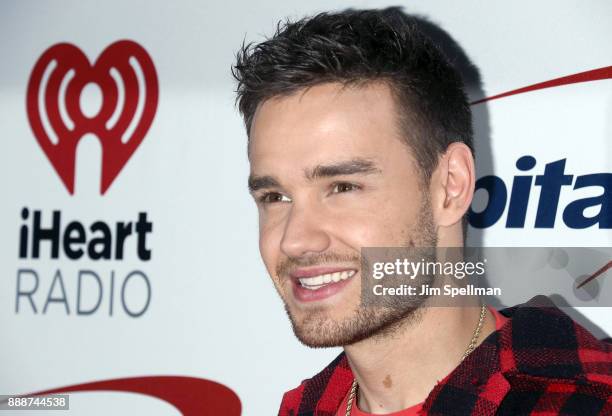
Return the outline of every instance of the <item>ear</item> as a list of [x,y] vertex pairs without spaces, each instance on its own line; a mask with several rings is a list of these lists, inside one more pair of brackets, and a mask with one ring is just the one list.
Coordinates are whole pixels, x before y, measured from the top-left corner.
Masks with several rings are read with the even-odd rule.
[[438,226],[447,227],[461,222],[463,216],[469,208],[473,198],[475,186],[475,172],[474,159],[471,151],[468,146],[461,142],[454,142],[449,145],[446,151],[438,160],[438,165],[433,173],[430,185],[430,193],[432,200],[432,208],[435,222]]

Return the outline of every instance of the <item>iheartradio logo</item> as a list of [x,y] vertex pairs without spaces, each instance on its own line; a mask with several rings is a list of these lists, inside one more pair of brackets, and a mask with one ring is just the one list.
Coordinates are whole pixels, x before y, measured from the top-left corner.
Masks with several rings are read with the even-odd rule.
[[[158,80],[153,61],[144,48],[134,41],[122,40],[109,45],[92,65],[79,47],[66,43],[56,44],[45,51],[34,65],[27,87],[27,114],[33,132],[39,144],[70,194],[74,194],[76,152],[79,141],[87,132],[98,136],[102,149],[101,194],[105,193],[143,140],[153,121],[158,103]],[[84,106],[84,97],[88,94],[94,96],[97,91],[100,98],[97,105]]]

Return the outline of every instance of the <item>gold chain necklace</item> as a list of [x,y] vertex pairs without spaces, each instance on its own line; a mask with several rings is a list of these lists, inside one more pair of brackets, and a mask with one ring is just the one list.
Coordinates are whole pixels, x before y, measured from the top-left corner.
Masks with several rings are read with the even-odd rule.
[[[478,323],[471,340],[466,350],[461,358],[460,363],[475,349],[476,345],[484,320],[486,313],[486,306],[484,303],[481,307],[480,315]],[[349,395],[345,416],[350,416],[353,404],[355,400],[357,392],[358,384],[355,378],[352,383],[351,389]]]

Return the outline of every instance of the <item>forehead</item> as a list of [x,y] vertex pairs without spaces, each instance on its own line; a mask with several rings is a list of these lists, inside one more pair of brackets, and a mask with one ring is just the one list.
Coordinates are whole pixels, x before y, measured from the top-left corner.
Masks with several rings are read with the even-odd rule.
[[354,153],[360,156],[371,157],[384,157],[384,152],[397,151],[400,146],[406,151],[398,126],[396,105],[388,85],[382,82],[350,86],[334,83],[323,84],[299,91],[289,96],[270,99],[261,104],[254,115],[251,131],[249,150],[252,169],[289,160],[293,163],[321,163],[326,161],[333,161],[339,157]]

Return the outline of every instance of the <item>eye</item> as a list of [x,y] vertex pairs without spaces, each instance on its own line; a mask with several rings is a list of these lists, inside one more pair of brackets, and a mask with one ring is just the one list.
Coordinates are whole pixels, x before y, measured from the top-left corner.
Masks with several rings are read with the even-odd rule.
[[280,193],[276,192],[266,192],[258,198],[259,202],[263,203],[264,204],[268,204],[280,202],[291,202],[291,199],[284,195]]
[[353,191],[360,189],[361,188],[357,185],[351,183],[343,182],[339,182],[341,183],[337,183],[334,185],[332,193],[341,193]]

